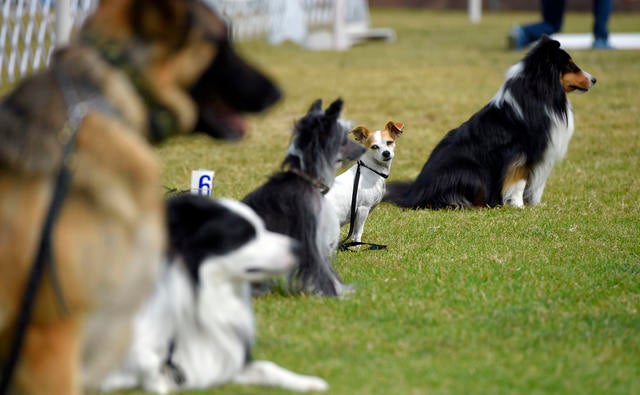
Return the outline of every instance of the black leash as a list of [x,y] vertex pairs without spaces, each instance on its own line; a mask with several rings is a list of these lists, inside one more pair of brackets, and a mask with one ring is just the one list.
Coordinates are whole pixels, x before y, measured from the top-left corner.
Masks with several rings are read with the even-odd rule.
[[343,239],[338,248],[342,251],[347,251],[351,247],[362,245],[368,245],[370,250],[376,250],[387,249],[386,245],[353,241],[351,242],[347,242],[352,235],[354,227],[356,216],[357,195],[358,191],[359,181],[361,171],[360,168],[364,167],[385,179],[390,175],[380,172],[368,166],[359,160],[357,166],[352,193],[350,213],[350,227],[347,236]]
[[87,103],[78,101],[71,82],[63,72],[59,71],[56,75],[65,99],[68,111],[68,120],[62,132],[62,136],[65,142],[62,149],[62,159],[61,166],[56,177],[52,199],[46,214],[35,258],[27,279],[23,292],[20,311],[17,318],[12,341],[7,360],[3,366],[0,384],[0,394],[7,394],[11,380],[16,368],[24,343],[27,328],[31,319],[39,283],[40,285],[45,268],[48,266],[50,277],[56,298],[61,309],[65,315],[68,311],[56,271],[55,263],[52,253],[52,237],[53,227],[58,216],[64,200],[69,190],[71,179],[71,173],[68,166],[69,157],[75,148],[75,143],[80,124],[86,115],[88,108]]
[[179,386],[183,385],[186,381],[186,376],[183,369],[173,361],[173,357],[175,352],[176,344],[176,338],[172,337],[169,343],[169,346],[167,358],[164,362],[162,367],[162,371],[168,375],[173,381],[173,382]]

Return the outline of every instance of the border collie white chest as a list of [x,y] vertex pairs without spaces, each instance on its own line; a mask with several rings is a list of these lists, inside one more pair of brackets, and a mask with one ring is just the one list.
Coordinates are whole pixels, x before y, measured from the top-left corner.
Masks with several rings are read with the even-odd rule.
[[171,251],[153,293],[136,316],[132,343],[125,361],[102,384],[103,391],[137,387],[156,393],[165,393],[182,389],[202,389],[231,382],[282,387],[298,391],[325,390],[329,387],[321,378],[297,374],[268,361],[252,360],[251,351],[255,338],[255,325],[251,297],[250,283],[269,279],[291,271],[298,259],[299,245],[289,237],[266,230],[260,218],[246,205],[230,200],[213,200],[198,196],[184,195],[168,200],[168,217]]

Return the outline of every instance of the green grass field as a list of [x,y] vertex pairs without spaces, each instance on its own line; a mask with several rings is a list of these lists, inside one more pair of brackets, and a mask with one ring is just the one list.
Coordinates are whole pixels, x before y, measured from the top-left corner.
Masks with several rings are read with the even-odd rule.
[[[599,79],[594,89],[585,95],[572,95],[576,129],[566,157],[552,172],[540,206],[521,209],[505,208],[468,211],[411,211],[384,204],[376,208],[365,229],[364,241],[387,244],[389,250],[339,253],[335,266],[346,282],[356,284],[357,292],[347,299],[273,295],[255,300],[258,328],[255,358],[272,360],[295,371],[321,376],[330,383],[330,394],[348,395],[359,394],[640,394],[640,106],[640,51],[572,51],[576,63]],[[250,118],[250,135],[241,143],[221,143],[202,137],[177,137],[158,149],[164,168],[164,183],[171,188],[188,189],[191,169],[208,168],[216,170],[215,196],[240,198],[264,182],[283,160],[293,123],[316,98],[345,100],[344,116],[358,124],[378,129],[390,120],[405,122],[405,133],[398,142],[390,180],[415,178],[436,142],[485,104],[496,92],[508,67],[520,60],[524,53],[506,51],[506,33],[512,23],[534,21],[537,13],[486,13],[479,25],[470,24],[463,12],[408,10],[372,10],[373,27],[392,27],[397,33],[396,43],[372,42],[345,52],[307,52],[292,44],[273,47],[263,42],[242,43],[239,50],[278,81],[286,98],[265,114]],[[283,390],[230,385],[190,394],[287,394]],[[613,32],[634,31],[640,26],[640,14],[613,14],[609,25]],[[564,32],[589,32],[592,24],[591,14],[573,14],[567,14]]]

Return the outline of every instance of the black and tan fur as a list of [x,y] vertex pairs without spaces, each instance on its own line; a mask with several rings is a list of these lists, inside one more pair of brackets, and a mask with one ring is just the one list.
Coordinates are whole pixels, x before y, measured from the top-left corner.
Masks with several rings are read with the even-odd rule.
[[0,282],[0,364],[5,362],[27,274],[34,258],[44,216],[51,199],[55,176],[62,165],[61,144],[67,136],[64,126],[77,104],[71,97],[87,103],[88,112],[81,119],[74,150],[68,161],[72,183],[52,232],[53,258],[67,311],[63,311],[54,296],[50,275],[46,275],[37,290],[37,299],[10,393],[60,395],[75,395],[92,386],[117,362],[126,348],[132,315],[148,292],[165,247],[164,210],[160,181],[159,161],[148,141],[159,141],[175,133],[191,132],[198,124],[198,129],[211,135],[233,137],[243,134],[237,111],[260,111],[274,102],[280,94],[270,81],[233,53],[224,23],[212,10],[197,0],[103,0],[70,46],[56,51],[48,69],[24,80],[0,102]]

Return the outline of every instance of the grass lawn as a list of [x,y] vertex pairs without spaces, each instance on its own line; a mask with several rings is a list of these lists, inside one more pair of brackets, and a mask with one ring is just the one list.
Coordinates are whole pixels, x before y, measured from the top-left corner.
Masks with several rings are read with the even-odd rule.
[[[272,295],[255,300],[259,335],[254,357],[272,360],[295,371],[321,376],[330,383],[330,394],[640,394],[640,106],[640,51],[572,51],[576,63],[599,79],[594,89],[585,95],[572,95],[576,129],[566,157],[552,172],[540,206],[521,209],[505,208],[468,211],[410,211],[383,204],[371,215],[362,240],[389,245],[388,250],[339,253],[335,266],[346,282],[355,284],[358,292],[346,299]],[[414,178],[437,141],[486,103],[496,92],[508,67],[520,60],[524,52],[506,52],[506,35],[511,23],[537,20],[537,13],[485,13],[481,24],[470,24],[463,12],[416,10],[372,10],[373,27],[392,27],[398,35],[395,43],[372,42],[345,52],[308,52],[291,43],[273,47],[261,41],[240,44],[240,51],[271,74],[284,90],[286,98],[265,114],[250,118],[250,135],[240,143],[221,143],[202,137],[177,137],[158,149],[164,164],[164,182],[168,187],[188,188],[191,169],[207,168],[216,170],[215,196],[240,198],[264,182],[283,160],[293,123],[316,98],[345,100],[344,116],[357,124],[379,129],[389,120],[405,122],[405,133],[398,142],[390,180]],[[229,385],[191,394],[287,394],[283,390]],[[612,32],[635,31],[640,26],[640,14],[615,14],[610,18]],[[593,22],[590,14],[572,14],[567,14],[564,32],[588,32]]]

